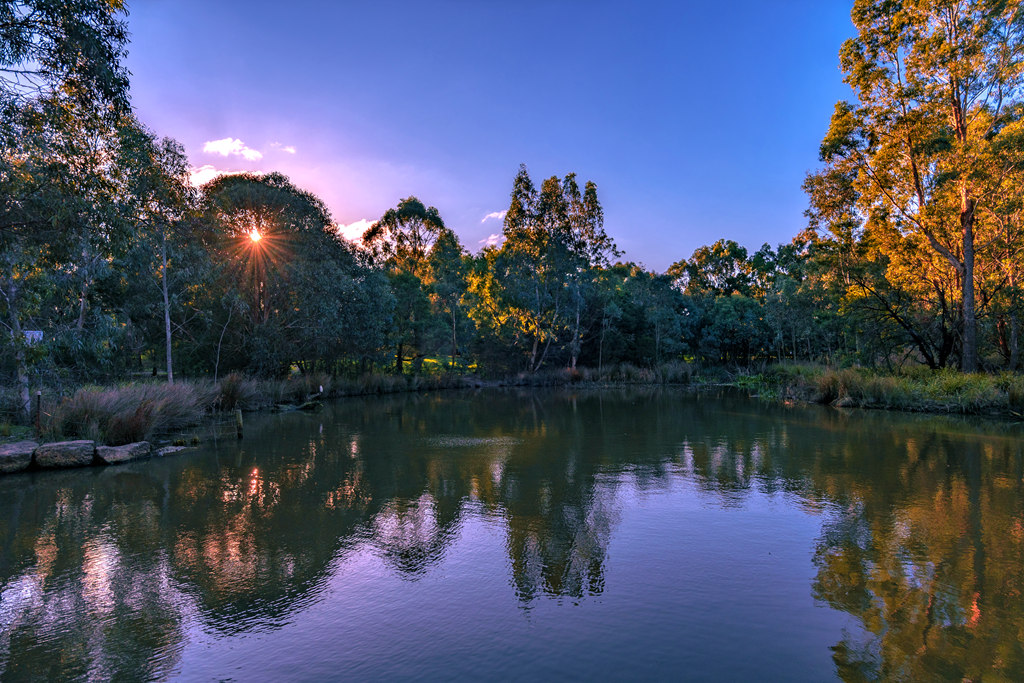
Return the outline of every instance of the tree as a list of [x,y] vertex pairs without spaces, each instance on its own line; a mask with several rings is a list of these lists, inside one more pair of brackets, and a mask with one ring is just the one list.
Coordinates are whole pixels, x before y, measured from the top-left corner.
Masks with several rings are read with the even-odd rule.
[[422,346],[423,331],[428,322],[429,301],[424,286],[428,268],[428,257],[435,242],[448,231],[436,207],[428,207],[415,197],[409,197],[400,201],[397,207],[390,209],[364,233],[362,240],[378,265],[386,268],[396,300],[394,335],[396,348],[395,363],[396,371],[401,374],[404,368],[404,352],[409,345],[414,349],[413,370],[417,372],[423,359]]
[[892,238],[882,248],[907,243],[912,250],[925,249],[949,265],[958,291],[961,334],[961,368],[972,372],[977,366],[976,264],[979,221],[1013,161],[1000,153],[1000,136],[1020,97],[1024,19],[1018,3],[999,0],[979,0],[953,3],[948,0],[856,0],[851,14],[858,35],[845,43],[839,55],[847,81],[856,91],[860,104],[838,103],[820,152],[828,173],[835,170],[850,177],[858,194],[857,207],[861,214],[877,225],[886,224]]
[[0,91],[4,103],[55,94],[58,90],[73,94],[79,104],[112,104],[122,115],[128,108],[128,73],[122,64],[128,35],[123,16],[126,12],[123,0],[0,0]]
[[698,248],[688,261],[678,261],[668,268],[667,274],[674,278],[688,295],[701,295],[726,296],[736,293],[746,295],[750,293],[752,284],[750,266],[747,261],[747,250],[732,240],[720,239],[712,245]]
[[[46,320],[36,321],[49,324],[47,339],[53,341],[70,317],[73,342],[81,351],[87,331],[86,318],[93,284],[110,271],[110,257],[126,246],[131,225],[126,207],[129,202],[125,179],[132,171],[118,162],[124,139],[125,120],[109,118],[93,108],[59,97],[49,97],[6,108],[0,129],[2,205],[0,209],[0,293],[5,321],[9,328],[23,417],[28,414],[29,370],[24,347],[23,324],[34,313],[47,310]],[[60,299],[42,306],[44,294]]]
[[397,207],[390,209],[364,233],[362,240],[381,264],[387,262],[390,267],[419,276],[430,248],[446,228],[437,208],[427,207],[416,197],[412,196],[400,201]]
[[[75,182],[88,178],[89,189],[96,189],[96,181],[105,179],[84,161],[95,161],[97,156],[68,154],[73,146],[95,132],[109,132],[109,127],[95,125],[99,119],[114,120],[127,110],[128,78],[120,62],[127,34],[120,16],[124,9],[120,0],[25,0],[1,0],[0,5],[0,144],[3,152],[0,163],[3,204],[0,213],[0,289],[6,322],[10,329],[22,418],[29,414],[28,357],[22,323],[26,314],[38,304],[39,286],[53,273],[45,265],[70,262],[66,255],[76,246],[86,245],[81,228],[83,213],[111,208],[87,193],[66,191]],[[77,234],[80,244],[72,245]]]
[[431,301],[437,310],[446,317],[450,334],[450,369],[454,370],[456,356],[458,352],[458,332],[460,325],[467,318],[462,306],[462,301],[467,291],[468,258],[453,231],[445,229],[439,236],[430,251],[426,262],[427,284],[429,288]]
[[[246,369],[262,375],[284,375],[294,363],[303,368],[338,357],[338,349],[364,349],[364,343],[379,341],[378,328],[388,317],[393,300],[380,290],[380,282],[360,261],[351,246],[338,235],[325,204],[317,197],[294,186],[284,175],[273,173],[264,175],[242,174],[218,178],[203,187],[205,220],[219,230],[219,240],[214,247],[214,260],[220,271],[220,292],[239,287],[243,293],[239,316],[232,316],[233,307],[222,314],[237,320],[228,344],[234,351],[226,366]],[[372,289],[373,300],[366,299]]]
[[169,253],[180,243],[185,241],[184,230],[188,224],[189,215],[195,208],[195,194],[188,180],[189,165],[183,147],[175,141],[167,138],[159,140],[143,127],[133,123],[125,131],[126,141],[123,164],[131,169],[129,182],[133,205],[133,213],[137,218],[139,230],[136,236],[142,238],[140,246],[147,251],[154,249],[159,255],[160,290],[162,297],[166,367],[168,383],[174,384],[171,314],[171,299],[169,281]]
[[574,367],[580,352],[584,331],[584,309],[594,267],[607,263],[608,256],[618,253],[603,228],[603,213],[597,198],[596,184],[588,182],[581,194],[573,173],[560,180],[556,175],[546,179],[538,191],[525,166],[521,166],[513,184],[510,207],[505,215],[502,248],[485,250],[482,266],[474,275],[472,283],[475,305],[471,314],[479,327],[504,337],[514,346],[528,347],[527,368],[533,373],[543,365],[553,344],[560,338],[565,339],[570,367]]

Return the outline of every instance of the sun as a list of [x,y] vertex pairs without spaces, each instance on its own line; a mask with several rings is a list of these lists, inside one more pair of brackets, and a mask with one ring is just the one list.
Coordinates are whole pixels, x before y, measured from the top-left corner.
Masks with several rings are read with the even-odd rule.
[[262,238],[262,236],[258,229],[254,228],[250,231],[249,236],[253,243],[258,243]]

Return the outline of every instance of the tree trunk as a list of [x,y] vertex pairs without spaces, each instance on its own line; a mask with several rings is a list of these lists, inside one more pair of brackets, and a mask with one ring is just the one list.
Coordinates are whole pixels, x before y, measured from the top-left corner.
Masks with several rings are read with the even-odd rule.
[[234,310],[234,306],[233,304],[229,310],[229,314],[220,334],[217,347],[215,361],[215,367],[214,382],[216,383],[218,379],[219,369],[219,362],[223,340]]
[[80,292],[79,313],[76,323],[76,329],[79,333],[84,330],[85,319],[87,308],[87,298],[90,279],[91,261],[86,250],[83,248],[82,257],[83,281]]
[[161,274],[165,329],[166,365],[167,369],[168,383],[173,385],[174,381],[172,358],[172,342],[167,275],[168,267],[167,260],[166,239],[166,235],[161,235],[161,247],[162,269]]
[[967,196],[966,187],[962,192],[962,207],[960,217],[963,233],[963,269],[962,273],[963,323],[963,337],[962,370],[966,372],[977,372],[977,326],[975,306],[974,267],[974,219],[975,201]]
[[17,389],[19,401],[19,416],[27,423],[31,417],[31,401],[26,353],[25,349],[26,341],[21,325],[17,308],[18,288],[12,272],[6,279],[2,292],[7,306],[9,323],[13,340]]
[[581,345],[580,334],[580,314],[579,305],[577,304],[575,319],[575,323],[573,335],[573,340],[571,352],[571,368],[575,370]]
[[455,312],[453,308],[452,313],[452,335],[451,358],[450,368],[454,373],[455,367],[455,358],[457,351],[457,321]]
[[404,369],[403,366],[403,358],[404,344],[400,341],[397,346],[396,357],[396,363],[395,367],[397,372],[399,375],[403,374]]
[[85,317],[87,306],[87,292],[88,290],[87,285],[83,284],[80,293],[79,315],[76,324],[76,330],[79,332],[83,331],[85,322]]
[[1008,369],[1012,371],[1017,370],[1019,362],[1019,322],[1016,313],[1011,313],[1009,317],[1009,358]]

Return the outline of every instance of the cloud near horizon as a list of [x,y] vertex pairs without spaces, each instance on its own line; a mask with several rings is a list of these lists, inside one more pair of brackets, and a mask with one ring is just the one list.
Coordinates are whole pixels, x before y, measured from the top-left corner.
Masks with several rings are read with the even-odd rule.
[[206,164],[199,167],[190,168],[189,181],[192,186],[197,188],[221,176],[240,173],[236,171],[228,171],[217,169],[214,165]]
[[263,154],[259,151],[251,148],[246,145],[240,139],[228,137],[222,139],[204,142],[203,152],[218,154],[222,156],[240,156],[249,161],[258,161],[263,158]]
[[507,210],[500,211],[494,212],[488,214],[481,220],[481,224],[482,224],[491,219],[503,220],[507,214]]
[[503,239],[503,235],[499,234],[492,234],[487,237],[477,242],[485,247],[494,247],[499,246]]
[[364,219],[360,220],[347,224],[338,224],[337,229],[338,233],[347,240],[357,243],[361,241],[362,236],[365,232],[375,221]]

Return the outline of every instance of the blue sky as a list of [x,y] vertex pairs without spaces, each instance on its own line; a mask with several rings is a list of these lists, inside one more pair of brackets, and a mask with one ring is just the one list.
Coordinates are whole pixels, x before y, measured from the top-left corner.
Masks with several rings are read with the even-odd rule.
[[339,225],[372,221],[409,194],[435,206],[471,252],[502,227],[499,218],[484,218],[507,208],[512,179],[523,162],[535,180],[570,172],[597,183],[608,230],[628,258],[662,271],[700,246],[726,236],[750,248],[787,241],[803,227],[806,202],[800,186],[806,172],[817,166],[817,151],[835,101],[852,97],[838,70],[838,47],[853,32],[846,0],[797,0],[712,2],[460,1],[442,2],[358,2],[139,0],[130,4],[132,94],[140,119],[158,133],[182,141],[194,166],[206,172],[279,170],[326,201]]

